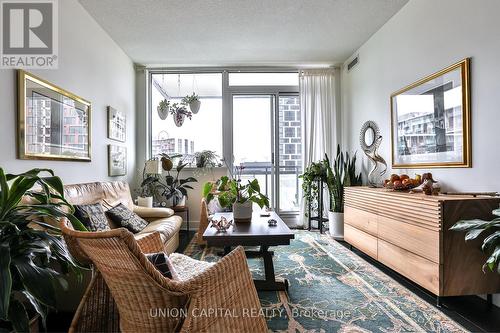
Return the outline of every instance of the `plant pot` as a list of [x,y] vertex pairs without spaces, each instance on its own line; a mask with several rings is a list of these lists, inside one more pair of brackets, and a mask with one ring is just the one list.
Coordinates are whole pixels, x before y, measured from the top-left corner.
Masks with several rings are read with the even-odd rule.
[[201,101],[197,100],[189,103],[189,106],[190,110],[193,114],[197,114],[199,110],[201,105]]
[[184,195],[181,199],[175,198],[177,199],[173,200],[174,206],[185,206],[186,204],[186,198]]
[[196,159],[196,164],[197,168],[203,168],[205,165],[205,157],[203,156],[197,156]]
[[253,209],[253,203],[250,201],[248,201],[244,203],[234,203],[233,206],[233,215],[235,222],[250,222],[252,217]]
[[181,113],[175,113],[173,116],[175,125],[178,127],[180,127],[182,126],[185,119],[185,114]]
[[328,213],[329,223],[329,232],[330,234],[333,238],[343,240],[344,236],[344,213],[341,213],[329,211]]
[[167,108],[163,108],[159,106],[157,108],[158,115],[161,120],[165,120],[167,117],[169,113],[169,109]]
[[137,199],[137,202],[138,206],[152,208],[153,206],[153,198],[152,196],[144,197],[139,196]]

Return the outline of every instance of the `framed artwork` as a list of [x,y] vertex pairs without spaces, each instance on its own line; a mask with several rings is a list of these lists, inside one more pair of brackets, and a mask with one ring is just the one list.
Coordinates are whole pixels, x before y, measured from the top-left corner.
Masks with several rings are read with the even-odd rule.
[[410,85],[396,92],[391,95],[391,122],[392,168],[432,168],[455,167],[471,167],[471,124],[469,68],[471,59],[467,58]]
[[108,138],[114,140],[122,142],[126,142],[126,117],[123,111],[118,111],[110,106],[107,107],[108,123]]
[[29,73],[18,69],[18,158],[24,159],[91,161],[91,103],[80,97]]
[[108,147],[108,172],[109,176],[122,176],[127,174],[127,151],[126,147],[122,146],[115,145],[109,144]]

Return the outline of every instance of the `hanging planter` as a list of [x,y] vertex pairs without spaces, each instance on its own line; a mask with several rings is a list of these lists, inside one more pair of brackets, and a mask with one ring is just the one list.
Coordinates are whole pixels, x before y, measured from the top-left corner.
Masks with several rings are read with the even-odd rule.
[[181,104],[175,103],[173,104],[172,104],[170,113],[173,115],[175,125],[178,127],[182,126],[186,117],[187,116],[190,120],[192,116],[192,112],[188,111],[186,107],[187,106],[185,106]]
[[199,111],[201,105],[201,101],[199,99],[198,94],[197,96],[194,92],[192,93],[194,94],[185,96],[182,100],[182,104],[189,106],[190,110],[193,114],[197,114]]
[[166,99],[165,99],[161,101],[160,102],[157,108],[158,115],[161,120],[165,120],[167,118],[168,114],[170,111],[170,102]]

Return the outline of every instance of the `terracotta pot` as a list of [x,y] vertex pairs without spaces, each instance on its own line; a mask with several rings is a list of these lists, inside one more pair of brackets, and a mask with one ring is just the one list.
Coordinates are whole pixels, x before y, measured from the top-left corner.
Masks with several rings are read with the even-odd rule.
[[248,201],[244,203],[234,203],[233,206],[233,216],[235,221],[239,222],[241,221],[250,222],[252,217],[253,209],[253,203],[250,201]]
[[193,114],[197,114],[199,111],[201,105],[201,101],[197,100],[196,100],[189,103],[189,107],[191,111]]

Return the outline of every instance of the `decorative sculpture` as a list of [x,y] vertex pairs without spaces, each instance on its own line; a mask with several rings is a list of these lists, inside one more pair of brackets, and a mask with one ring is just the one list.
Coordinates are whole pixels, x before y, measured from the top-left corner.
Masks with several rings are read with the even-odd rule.
[[[362,149],[369,159],[373,162],[373,166],[370,171],[368,175],[368,184],[372,187],[380,187],[381,185],[379,179],[386,173],[387,169],[387,164],[385,160],[379,155],[377,151],[380,145],[382,138],[378,125],[372,121],[368,121],[363,124],[360,133],[360,144]],[[383,165],[377,175],[375,171],[379,169],[379,164]]]

